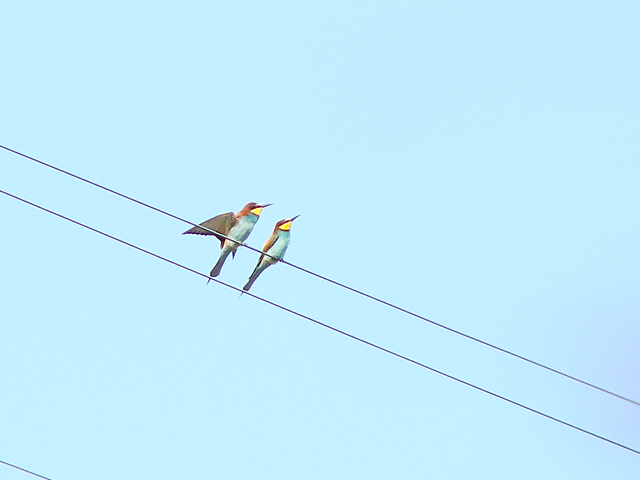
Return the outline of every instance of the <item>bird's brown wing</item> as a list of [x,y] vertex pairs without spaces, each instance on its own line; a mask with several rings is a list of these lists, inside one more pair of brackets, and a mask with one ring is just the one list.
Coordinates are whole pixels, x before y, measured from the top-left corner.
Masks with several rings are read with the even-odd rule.
[[[273,246],[277,239],[277,234],[273,234],[267,241],[263,247],[262,251],[266,253],[269,249]],[[264,257],[264,255],[260,255],[259,263]]]
[[266,252],[273,246],[277,239],[278,238],[276,234],[273,234],[267,241],[264,246],[262,250],[264,252]]
[[184,234],[215,235],[223,244],[225,238],[215,233],[216,232],[224,235],[228,235],[229,231],[237,222],[237,220],[233,212],[230,212],[218,215],[200,224],[200,226],[195,226],[182,233]]

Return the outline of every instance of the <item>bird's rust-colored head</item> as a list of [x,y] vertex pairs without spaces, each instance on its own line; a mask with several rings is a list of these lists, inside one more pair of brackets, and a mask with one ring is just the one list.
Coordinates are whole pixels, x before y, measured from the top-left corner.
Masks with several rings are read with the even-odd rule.
[[262,209],[273,204],[259,204],[255,202],[251,202],[247,204],[243,208],[236,216],[241,217],[249,214],[253,214],[257,216],[260,216]]
[[274,230],[277,231],[277,230],[288,231],[292,228],[291,227],[293,221],[301,215],[297,215],[291,218],[281,220],[277,222]]

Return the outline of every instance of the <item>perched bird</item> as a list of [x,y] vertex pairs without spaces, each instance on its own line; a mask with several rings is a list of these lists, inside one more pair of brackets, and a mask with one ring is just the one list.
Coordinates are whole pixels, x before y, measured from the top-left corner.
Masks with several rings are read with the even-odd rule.
[[[254,202],[250,202],[243,207],[236,215],[231,212],[218,215],[182,233],[184,234],[214,235],[221,241],[221,251],[219,259],[211,271],[209,276],[214,277],[218,276],[225,261],[230,252],[234,258],[238,246],[246,240],[258,220],[263,208],[272,204],[258,204]],[[229,240],[224,236],[234,239]]]
[[261,273],[268,267],[282,260],[289,244],[290,238],[290,230],[292,223],[299,215],[295,217],[278,221],[275,226],[273,233],[264,246],[262,250],[264,252],[260,257],[258,263],[246,284],[242,289],[247,292]]

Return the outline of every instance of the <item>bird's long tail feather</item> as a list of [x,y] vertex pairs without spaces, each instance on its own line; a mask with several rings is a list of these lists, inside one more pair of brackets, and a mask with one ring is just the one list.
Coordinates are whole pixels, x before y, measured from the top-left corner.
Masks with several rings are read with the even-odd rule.
[[249,290],[255,281],[259,276],[269,265],[267,264],[259,263],[254,270],[252,274],[246,284],[244,285],[243,290],[245,291],[249,291]]
[[211,277],[217,277],[220,273],[223,265],[231,250],[222,250],[222,251],[219,258],[217,262],[211,271],[210,274]]

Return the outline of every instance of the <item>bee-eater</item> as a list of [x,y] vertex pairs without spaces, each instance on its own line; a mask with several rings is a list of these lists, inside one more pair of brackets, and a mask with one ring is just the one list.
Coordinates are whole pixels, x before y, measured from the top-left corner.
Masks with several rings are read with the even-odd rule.
[[264,252],[260,257],[258,263],[246,284],[242,289],[247,292],[261,273],[268,267],[276,263],[282,259],[288,247],[290,239],[290,231],[292,223],[299,215],[295,217],[281,220],[276,223],[273,233],[264,246],[262,250]]
[[[219,259],[211,271],[209,276],[214,277],[218,276],[225,261],[230,252],[234,258],[239,245],[247,239],[258,219],[263,209],[272,204],[258,204],[254,202],[250,202],[243,207],[237,214],[230,212],[218,215],[182,233],[184,234],[214,235],[221,241],[221,251]],[[225,236],[216,235],[216,232],[223,235]],[[231,238],[232,240],[227,239],[224,236]]]

